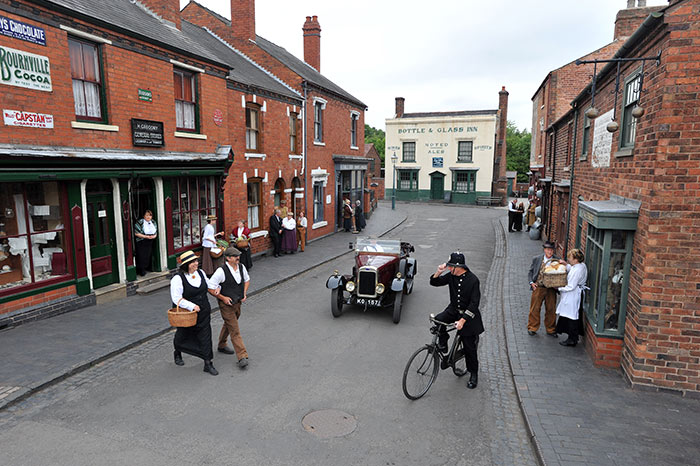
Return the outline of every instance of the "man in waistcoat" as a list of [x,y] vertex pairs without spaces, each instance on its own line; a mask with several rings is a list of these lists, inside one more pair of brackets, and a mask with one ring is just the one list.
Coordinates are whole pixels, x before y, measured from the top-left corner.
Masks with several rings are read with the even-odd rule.
[[555,313],[556,303],[556,288],[545,288],[542,283],[544,270],[547,265],[560,259],[554,253],[555,245],[548,241],[543,244],[544,253],[536,256],[532,259],[531,265],[528,274],[529,284],[532,291],[527,327],[529,336],[535,335],[540,325],[540,313],[543,300],[545,307],[545,314],[544,323],[547,334],[557,338],[556,327],[556,317]]
[[[229,354],[236,354],[238,359],[238,367],[245,368],[248,364],[248,355],[240,333],[238,321],[241,311],[241,303],[246,301],[250,278],[244,265],[240,263],[241,251],[234,247],[229,247],[224,251],[225,264],[217,269],[210,279],[211,283],[219,288],[220,313],[224,322],[220,334],[217,350],[222,353]],[[227,347],[227,341],[230,335],[234,350]]]

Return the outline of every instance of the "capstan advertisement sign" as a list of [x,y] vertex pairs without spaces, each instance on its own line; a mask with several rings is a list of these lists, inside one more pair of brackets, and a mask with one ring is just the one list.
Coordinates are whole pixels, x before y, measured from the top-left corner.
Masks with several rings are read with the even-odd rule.
[[15,126],[39,128],[54,128],[54,120],[53,115],[30,112],[3,109],[3,114],[4,124],[7,126]]

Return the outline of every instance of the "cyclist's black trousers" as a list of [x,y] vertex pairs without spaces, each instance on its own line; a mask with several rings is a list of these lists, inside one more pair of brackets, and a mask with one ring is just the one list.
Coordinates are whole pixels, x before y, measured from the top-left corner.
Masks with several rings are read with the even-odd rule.
[[[467,329],[466,325],[458,332],[463,343],[465,354],[465,358],[467,369],[470,373],[477,373],[479,364],[477,350],[479,339],[479,335],[464,335]],[[450,323],[458,321],[462,317],[459,313],[449,308],[436,316],[435,319],[442,322]],[[447,346],[449,335],[444,326],[441,325],[439,331],[439,342],[441,346]]]

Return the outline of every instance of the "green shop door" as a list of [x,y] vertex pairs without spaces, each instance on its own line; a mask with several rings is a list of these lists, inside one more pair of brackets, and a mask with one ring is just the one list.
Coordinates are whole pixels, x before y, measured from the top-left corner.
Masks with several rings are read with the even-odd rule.
[[443,200],[444,196],[444,179],[445,175],[439,172],[434,172],[430,174],[431,179],[430,190],[430,196],[431,200]]
[[118,282],[118,270],[115,240],[114,215],[111,193],[93,193],[87,192],[87,212],[93,284],[94,289]]

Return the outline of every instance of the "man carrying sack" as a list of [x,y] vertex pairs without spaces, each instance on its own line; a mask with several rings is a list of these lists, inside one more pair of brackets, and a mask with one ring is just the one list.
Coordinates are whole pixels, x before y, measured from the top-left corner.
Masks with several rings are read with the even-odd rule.
[[[241,253],[236,247],[229,247],[224,251],[225,264],[217,269],[209,281],[219,288],[220,313],[224,321],[220,334],[217,350],[222,353],[229,354],[236,354],[238,359],[238,366],[242,369],[248,365],[248,355],[241,336],[238,321],[241,311],[241,303],[246,301],[250,278],[244,265],[240,264],[240,257]],[[227,347],[227,341],[230,335],[234,350]]]
[[547,288],[543,286],[543,278],[544,270],[552,261],[559,261],[560,258],[554,255],[554,251],[555,245],[548,241],[543,244],[544,254],[539,254],[532,259],[531,265],[528,274],[529,284],[532,291],[527,327],[529,336],[535,335],[540,325],[540,313],[543,300],[545,307],[545,315],[544,322],[547,334],[557,338],[556,327],[556,317],[555,313],[556,301],[556,288]]

